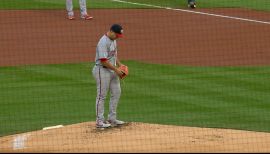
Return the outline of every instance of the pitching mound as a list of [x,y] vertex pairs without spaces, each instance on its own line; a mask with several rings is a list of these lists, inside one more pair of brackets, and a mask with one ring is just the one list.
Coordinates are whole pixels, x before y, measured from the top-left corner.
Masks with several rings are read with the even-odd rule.
[[116,128],[112,128],[103,130],[96,130],[94,122],[85,122],[87,123],[76,124],[53,129],[36,131],[27,133],[8,136],[0,138],[0,151],[3,152],[270,152],[270,133],[255,132],[226,129],[198,128],[194,127],[186,127],[139,123],[129,123],[128,125]]

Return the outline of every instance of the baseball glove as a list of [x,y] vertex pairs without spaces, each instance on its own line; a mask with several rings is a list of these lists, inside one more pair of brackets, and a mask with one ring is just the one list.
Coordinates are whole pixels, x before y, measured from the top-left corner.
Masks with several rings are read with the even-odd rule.
[[128,66],[124,65],[122,65],[118,68],[121,70],[123,74],[123,75],[119,77],[122,79],[124,79],[127,75],[128,77],[129,71],[128,70]]

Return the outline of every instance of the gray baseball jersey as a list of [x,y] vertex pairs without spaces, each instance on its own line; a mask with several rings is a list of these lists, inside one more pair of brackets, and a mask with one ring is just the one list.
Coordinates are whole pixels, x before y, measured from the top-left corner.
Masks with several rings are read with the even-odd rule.
[[95,61],[96,65],[101,65],[101,59],[108,59],[110,63],[114,66],[116,66],[117,50],[117,45],[115,40],[111,40],[110,38],[105,35],[99,40],[96,50],[96,56]]
[[99,41],[97,45],[96,52],[95,65],[92,72],[94,77],[96,81],[97,88],[96,107],[96,119],[97,125],[101,125],[105,122],[104,115],[104,102],[106,98],[107,92],[110,91],[110,103],[108,119],[112,121],[117,120],[116,117],[116,112],[117,106],[121,93],[120,81],[118,76],[114,71],[107,68],[104,68],[100,61],[103,59],[107,59],[112,65],[116,66],[117,50],[116,40],[111,40],[108,36],[104,35]]

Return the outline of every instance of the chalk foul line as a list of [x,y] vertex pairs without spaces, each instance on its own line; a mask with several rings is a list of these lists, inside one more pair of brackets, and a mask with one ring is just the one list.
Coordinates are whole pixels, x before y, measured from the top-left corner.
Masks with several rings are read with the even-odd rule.
[[244,21],[251,22],[259,23],[263,24],[267,24],[270,25],[270,22],[257,20],[244,18],[230,16],[215,14],[202,12],[189,10],[181,9],[172,8],[168,7],[164,7],[155,5],[139,3],[123,1],[124,0],[110,0],[116,2],[129,4],[143,6],[155,8],[171,10],[176,11],[187,12],[197,14],[205,15],[209,16],[213,16],[222,18],[226,18],[231,19]]

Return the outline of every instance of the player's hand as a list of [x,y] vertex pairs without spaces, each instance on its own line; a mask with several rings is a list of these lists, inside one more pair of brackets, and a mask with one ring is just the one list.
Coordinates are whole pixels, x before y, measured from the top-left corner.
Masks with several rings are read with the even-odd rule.
[[123,75],[123,73],[121,69],[117,68],[115,71],[116,74],[120,77],[124,76]]

